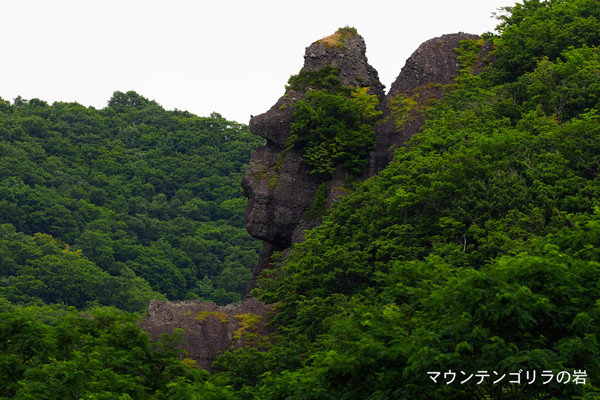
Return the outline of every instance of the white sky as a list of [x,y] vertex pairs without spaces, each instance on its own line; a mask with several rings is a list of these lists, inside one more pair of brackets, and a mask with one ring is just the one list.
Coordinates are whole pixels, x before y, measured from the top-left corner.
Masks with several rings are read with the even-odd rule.
[[284,92],[288,78],[302,68],[305,47],[343,26],[353,26],[366,40],[368,61],[378,70],[382,83],[389,89],[408,57],[423,41],[446,33],[463,32],[479,34],[493,30],[498,22],[490,15],[500,7],[514,5],[516,0],[305,0],[290,2],[279,0],[31,0],[0,0],[0,98],[11,101],[19,95],[26,99],[37,98],[47,101],[75,101],[86,106],[105,107],[113,92],[133,90],[170,110],[175,108],[206,117],[214,110],[230,120],[247,123],[251,114],[256,115],[268,110]]

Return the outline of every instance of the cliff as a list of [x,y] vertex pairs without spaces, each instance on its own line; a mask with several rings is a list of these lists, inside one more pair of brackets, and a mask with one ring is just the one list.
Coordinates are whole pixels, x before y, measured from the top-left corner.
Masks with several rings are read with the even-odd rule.
[[[308,208],[314,207],[317,190],[325,186],[326,199],[322,207],[329,208],[338,197],[352,190],[345,184],[350,172],[342,166],[338,166],[326,183],[312,174],[299,149],[286,147],[291,135],[291,125],[294,120],[294,104],[307,98],[307,93],[317,89],[308,85],[298,88],[291,84],[281,98],[266,112],[250,119],[251,132],[266,139],[266,145],[255,150],[242,183],[245,195],[249,198],[246,212],[246,228],[251,235],[264,241],[264,246],[248,287],[247,294],[255,287],[257,278],[269,264],[273,252],[289,249],[293,243],[302,241],[304,230],[313,228],[319,224],[319,218],[307,217]],[[308,73],[322,71],[327,67],[338,69],[339,86],[369,88],[369,93],[377,97],[382,115],[374,125],[375,137],[374,148],[368,155],[363,173],[355,178],[364,179],[376,175],[392,160],[395,149],[402,145],[422,128],[426,109],[441,98],[458,73],[459,65],[455,50],[462,40],[471,39],[476,40],[479,36],[462,33],[445,35],[425,42],[413,53],[386,95],[376,70],[367,62],[365,42],[360,35],[346,32],[343,28],[333,35],[315,42],[306,48],[303,67],[298,76],[304,76]]]

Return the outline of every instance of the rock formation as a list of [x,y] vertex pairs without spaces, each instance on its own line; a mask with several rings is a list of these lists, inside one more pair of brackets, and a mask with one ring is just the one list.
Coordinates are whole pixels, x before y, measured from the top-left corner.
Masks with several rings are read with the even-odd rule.
[[[293,242],[301,238],[303,229],[307,229],[311,225],[302,223],[306,208],[312,203],[318,184],[316,177],[310,174],[308,166],[302,161],[300,152],[293,149],[284,153],[283,157],[280,161],[286,143],[290,136],[290,124],[293,120],[294,102],[306,97],[305,93],[289,88],[269,111],[254,117],[250,121],[251,132],[266,139],[266,145],[256,150],[252,157],[247,171],[241,183],[248,198],[248,205],[246,211],[246,228],[252,236],[263,240],[278,249],[289,248]],[[305,62],[302,71],[318,71],[327,66],[333,66],[339,68],[340,85],[353,87],[366,86],[383,101],[385,96],[383,87],[374,68],[367,62],[365,42],[362,37],[356,35],[345,39],[343,47],[328,44],[323,40],[314,43],[306,49]]]
[[[447,35],[424,42],[410,57],[386,96],[376,70],[368,63],[364,39],[356,34],[342,36],[339,32],[312,44],[306,49],[304,65],[301,72],[319,71],[328,66],[339,68],[339,85],[354,87],[369,87],[369,92],[379,99],[382,115],[375,127],[375,147],[370,153],[361,180],[376,175],[392,160],[396,148],[402,145],[422,128],[427,107],[441,99],[458,73],[459,67],[455,50],[463,39],[478,39],[478,36],[461,33]],[[320,224],[318,218],[307,218],[307,212],[322,184],[310,171],[299,150],[285,147],[290,135],[290,125],[294,119],[294,103],[306,98],[310,87],[298,90],[290,85],[284,94],[269,111],[250,119],[251,132],[266,139],[266,145],[255,150],[242,183],[248,202],[246,213],[246,227],[251,235],[264,241],[264,246],[248,287],[248,294],[255,286],[257,277],[269,266],[274,252],[289,249],[292,244],[303,239],[304,231]],[[202,367],[208,369],[219,352],[248,344],[260,347],[260,340],[267,340],[272,331],[267,323],[272,307],[248,296],[243,302],[220,307],[212,303],[193,301],[170,302],[154,301],[149,305],[148,313],[142,325],[156,341],[162,333],[172,333],[177,327],[184,330],[184,350]],[[327,196],[324,207],[328,209],[339,196],[349,192],[344,183],[348,171],[339,166],[325,184]]]
[[[479,36],[460,33],[447,35],[424,42],[410,57],[387,95],[375,69],[367,62],[365,41],[357,34],[341,39],[338,33],[315,42],[305,49],[304,65],[300,72],[318,71],[328,66],[339,68],[339,85],[353,87],[369,87],[369,92],[377,96],[383,115],[375,128],[375,149],[370,153],[362,180],[375,175],[392,160],[395,148],[402,145],[413,135],[419,132],[424,123],[423,110],[443,96],[445,85],[451,84],[459,69],[455,50],[462,40],[471,39],[477,40]],[[294,102],[306,98],[306,93],[288,86],[285,93],[270,110],[249,120],[251,132],[266,139],[266,144],[254,152],[242,183],[248,202],[246,213],[246,228],[251,235],[264,241],[264,247],[249,284],[247,294],[255,287],[257,276],[269,265],[272,252],[288,249],[295,242],[301,241],[305,230],[318,225],[319,221],[305,218],[306,211],[313,201],[320,182],[311,174],[299,151],[295,149],[284,149],[291,134],[290,125],[294,119]],[[327,183],[327,208],[344,192],[344,182],[347,172],[340,166]]]
[[164,301],[152,300],[148,307],[147,315],[142,324],[142,328],[148,332],[153,341],[159,341],[161,334],[171,334],[177,329],[183,329],[183,344],[181,348],[187,352],[186,357],[196,361],[199,367],[210,370],[210,365],[216,358],[218,353],[248,345],[259,347],[267,341],[274,330],[269,324],[270,315],[272,311],[271,307],[253,298],[248,298],[241,302],[218,307],[215,303],[191,300],[185,301]]
[[[382,121],[375,127],[376,133],[376,148],[370,156],[368,169],[365,178],[376,175],[380,171],[393,159],[393,150],[400,146],[421,130],[424,123],[424,112],[426,108],[442,98],[447,86],[452,84],[460,68],[455,51],[463,40],[476,40],[480,38],[476,35],[463,33],[445,35],[426,41],[409,57],[396,80],[393,82],[384,102]],[[406,99],[413,100],[413,107],[404,111],[404,115],[399,103]]]

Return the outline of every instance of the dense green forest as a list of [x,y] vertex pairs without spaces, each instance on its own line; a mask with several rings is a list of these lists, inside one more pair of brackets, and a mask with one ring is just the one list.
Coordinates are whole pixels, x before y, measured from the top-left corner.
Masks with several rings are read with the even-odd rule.
[[216,113],[204,118],[180,111],[166,111],[158,104],[134,92],[115,92],[105,108],[98,110],[73,103],[55,103],[50,105],[39,99],[25,100],[17,97],[12,104],[0,101],[0,296],[18,305],[63,304],[83,309],[99,305],[114,306],[127,311],[142,311],[150,299],[205,299],[224,304],[241,299],[258,254],[259,245],[243,229],[245,200],[239,183],[253,149],[263,141],[250,134],[247,126],[226,120]]
[[[147,128],[151,112],[136,109],[123,93],[115,96],[105,110],[95,111],[74,105],[33,103],[2,105],[4,138],[3,165],[2,248],[4,312],[0,317],[0,383],[0,398],[17,399],[396,399],[600,399],[600,85],[600,3],[596,0],[527,0],[501,12],[497,29],[483,38],[493,43],[493,53],[484,60],[478,58],[484,41],[466,41],[457,51],[463,68],[442,102],[426,110],[427,124],[378,176],[367,180],[323,217],[323,225],[309,232],[287,257],[279,256],[253,293],[267,302],[277,302],[277,341],[266,351],[245,348],[223,354],[213,365],[213,376],[177,359],[177,334],[151,346],[128,312],[92,306],[142,301],[159,293],[175,298],[204,296],[197,269],[194,283],[182,294],[155,280],[139,258],[160,253],[187,282],[190,272],[179,263],[184,259],[202,269],[190,250],[169,228],[178,210],[196,225],[188,240],[216,238],[235,245],[224,226],[236,233],[238,196],[223,210],[196,185],[203,179],[184,168],[185,183],[168,184],[167,177],[182,179],[164,158],[152,158],[154,150],[188,155],[168,138],[178,130]],[[81,293],[69,301],[51,291],[45,277],[32,275],[46,265],[84,270],[93,280],[104,274],[130,290],[132,298],[116,299],[100,285],[89,286],[100,294]],[[202,120],[173,111],[173,124],[205,123],[238,138],[237,147],[252,142],[243,129],[216,117]],[[122,165],[151,170],[122,198],[115,188],[135,182],[138,176]],[[99,132],[110,132],[115,147],[95,147],[104,157],[90,151]],[[219,280],[231,260],[221,260],[222,271],[206,273],[216,293]],[[124,168],[122,182],[107,182],[105,169]],[[80,111],[65,121],[51,116],[71,106]],[[204,206],[184,206],[200,197],[214,218],[203,222]],[[255,245],[240,238],[241,254],[256,254]],[[172,168],[164,176],[152,159]],[[81,314],[66,305],[89,307]],[[114,160],[131,156],[131,165]]]

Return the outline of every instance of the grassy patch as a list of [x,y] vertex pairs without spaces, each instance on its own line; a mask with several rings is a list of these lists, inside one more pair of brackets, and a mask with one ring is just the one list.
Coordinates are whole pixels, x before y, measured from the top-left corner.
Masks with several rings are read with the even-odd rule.
[[344,43],[348,38],[358,36],[357,30],[352,27],[347,26],[338,29],[335,33],[324,38],[316,42],[321,43],[328,47],[337,47],[342,49],[346,48],[345,47]]
[[202,311],[204,312],[199,312],[195,317],[195,319],[204,322],[208,316],[214,316],[218,321],[222,323],[227,323],[228,319],[227,315],[223,313],[214,311]]
[[403,125],[408,122],[427,117],[427,112],[431,107],[439,102],[444,93],[448,91],[451,85],[446,85],[430,83],[416,88],[412,91],[412,95],[406,96],[399,94],[390,100],[390,106],[392,115],[396,123],[396,129],[401,129]]
[[258,329],[258,325],[261,321],[263,317],[255,314],[248,313],[244,314],[235,315],[234,318],[239,322],[240,326],[233,334],[234,343],[242,339],[246,340],[247,344],[253,344],[258,340],[258,335],[256,332]]

